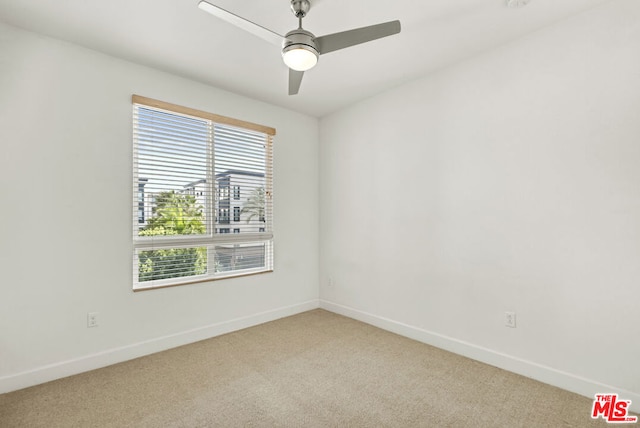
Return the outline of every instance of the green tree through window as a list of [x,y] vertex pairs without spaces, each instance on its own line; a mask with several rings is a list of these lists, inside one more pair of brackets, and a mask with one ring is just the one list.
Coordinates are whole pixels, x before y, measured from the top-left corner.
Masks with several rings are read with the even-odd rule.
[[253,190],[252,194],[249,197],[245,203],[241,211],[241,214],[247,214],[246,221],[248,223],[255,218],[261,222],[265,222],[265,189],[262,187]]
[[[167,191],[159,194],[156,198],[156,206],[154,214],[149,220],[147,226],[139,232],[139,236],[159,236],[204,234],[206,230],[204,220],[203,207],[197,204],[193,196],[180,194],[173,191]],[[206,247],[193,247],[191,248],[175,248],[141,251],[138,258],[139,262],[139,282],[198,275],[206,273],[207,263],[207,256]]]

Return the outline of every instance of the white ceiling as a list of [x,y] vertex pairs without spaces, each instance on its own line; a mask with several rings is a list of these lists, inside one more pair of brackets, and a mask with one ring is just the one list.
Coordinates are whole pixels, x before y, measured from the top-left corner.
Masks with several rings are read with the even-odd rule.
[[[317,66],[305,74],[299,95],[287,96],[287,68],[282,62],[278,48],[198,9],[196,0],[0,0],[0,20],[12,25],[76,43],[102,52],[183,76],[259,100],[320,117],[362,99],[420,77],[482,51],[498,46],[608,0],[531,0],[527,6],[518,9],[506,7],[507,0],[311,0],[311,10],[303,22],[303,27],[318,36],[397,19],[401,20],[402,32],[396,35],[322,56]],[[290,0],[208,0],[215,4],[281,34],[297,27],[297,20],[290,11]]]

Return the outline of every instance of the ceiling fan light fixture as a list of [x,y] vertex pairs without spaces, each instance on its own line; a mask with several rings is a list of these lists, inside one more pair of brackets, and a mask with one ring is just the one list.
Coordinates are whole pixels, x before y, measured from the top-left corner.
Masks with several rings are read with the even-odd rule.
[[298,71],[306,71],[314,67],[318,61],[318,53],[312,47],[302,44],[291,44],[283,49],[282,54],[284,62],[291,69]]
[[326,35],[316,38],[314,34],[302,28],[302,21],[309,11],[311,6],[311,0],[291,0],[291,9],[298,20],[298,27],[283,36],[204,0],[200,0],[198,6],[203,10],[218,18],[282,48],[281,52],[283,60],[289,69],[289,95],[297,94],[305,71],[314,67],[317,63],[320,55],[368,42],[399,33],[401,29],[400,21],[396,20]]

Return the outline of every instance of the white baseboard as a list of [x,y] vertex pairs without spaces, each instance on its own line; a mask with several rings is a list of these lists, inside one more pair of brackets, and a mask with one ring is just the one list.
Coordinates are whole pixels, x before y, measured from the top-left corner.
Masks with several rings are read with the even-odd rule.
[[518,374],[537,380],[544,383],[594,399],[595,394],[602,393],[616,393],[623,399],[632,401],[631,410],[636,413],[640,412],[640,393],[630,391],[604,384],[530,361],[514,357],[466,342],[432,332],[396,321],[324,300],[320,300],[320,308],[343,315],[420,342],[430,345]]
[[0,377],[0,393],[5,393],[107,366],[158,352],[221,335],[318,308],[320,303],[317,299],[306,302],[259,313],[214,324],[121,347],[107,350],[73,359],[44,366],[31,370],[7,376]]

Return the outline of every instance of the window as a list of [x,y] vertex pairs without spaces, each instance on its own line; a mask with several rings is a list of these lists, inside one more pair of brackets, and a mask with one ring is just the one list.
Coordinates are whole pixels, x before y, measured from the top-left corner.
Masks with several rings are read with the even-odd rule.
[[[230,223],[229,212],[229,208],[220,208],[218,211],[218,223],[223,224],[228,224]],[[219,201],[219,205],[223,203],[223,201]]]
[[[133,237],[134,249],[133,288],[138,290],[273,271],[272,198],[272,141],[275,129],[133,95],[133,195]],[[231,207],[236,224],[232,235],[229,228]],[[244,188],[244,198],[240,198],[240,187]],[[231,195],[236,202],[230,207]]]

